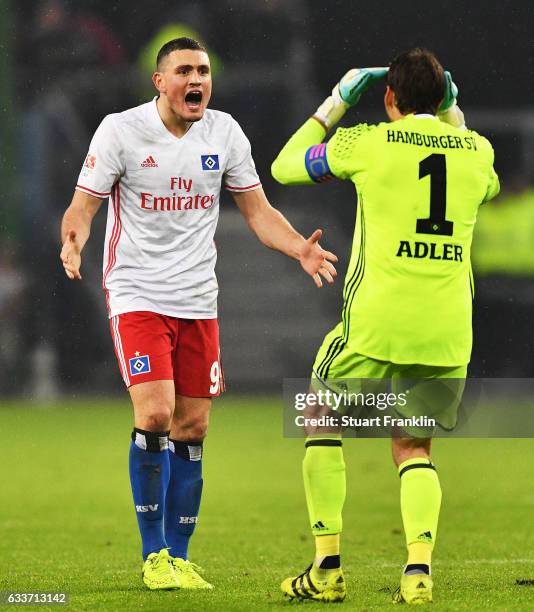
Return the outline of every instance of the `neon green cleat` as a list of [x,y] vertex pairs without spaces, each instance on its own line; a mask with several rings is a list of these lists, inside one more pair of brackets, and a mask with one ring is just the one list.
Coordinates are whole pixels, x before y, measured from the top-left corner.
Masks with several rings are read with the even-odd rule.
[[281,589],[284,595],[292,599],[309,599],[322,601],[327,603],[334,602],[340,602],[344,600],[346,596],[346,585],[341,568],[329,571],[326,575],[326,579],[322,580],[315,577],[312,579],[310,572],[312,564],[303,573],[296,577],[290,577],[285,579],[281,584]]
[[400,585],[393,595],[392,599],[394,603],[406,603],[416,605],[428,603],[432,603],[432,591],[433,583],[431,575],[423,574],[402,575]]
[[144,584],[151,590],[179,589],[181,585],[173,566],[172,559],[165,547],[158,552],[149,554],[143,566],[142,575]]
[[209,583],[200,576],[198,572],[203,572],[202,568],[196,564],[178,557],[172,558],[172,563],[182,589],[214,589],[213,585]]

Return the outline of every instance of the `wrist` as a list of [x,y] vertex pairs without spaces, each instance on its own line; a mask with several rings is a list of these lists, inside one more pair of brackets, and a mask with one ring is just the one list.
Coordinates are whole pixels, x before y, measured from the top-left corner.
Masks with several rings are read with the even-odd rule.
[[458,106],[456,100],[455,100],[451,106],[447,110],[443,111],[438,111],[437,115],[439,120],[452,126],[461,129],[466,129],[464,114]]
[[301,234],[297,234],[290,248],[290,252],[288,253],[294,260],[300,261],[306,244],[306,240]]
[[328,131],[336,125],[341,119],[349,108],[349,106],[341,97],[338,84],[332,89],[332,94],[325,99],[314,114],[313,117]]

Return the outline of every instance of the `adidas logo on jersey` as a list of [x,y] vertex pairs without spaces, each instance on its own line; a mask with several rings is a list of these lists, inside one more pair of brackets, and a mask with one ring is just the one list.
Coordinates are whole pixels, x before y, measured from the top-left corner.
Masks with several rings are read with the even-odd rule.
[[158,165],[154,158],[150,155],[141,163],[141,167],[158,167]]

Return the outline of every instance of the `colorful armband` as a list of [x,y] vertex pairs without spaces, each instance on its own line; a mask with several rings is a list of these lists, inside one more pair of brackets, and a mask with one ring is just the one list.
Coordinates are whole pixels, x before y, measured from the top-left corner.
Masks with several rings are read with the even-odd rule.
[[327,146],[325,142],[311,146],[305,153],[305,164],[309,177],[315,182],[323,182],[331,180],[334,178],[328,163],[326,153]]

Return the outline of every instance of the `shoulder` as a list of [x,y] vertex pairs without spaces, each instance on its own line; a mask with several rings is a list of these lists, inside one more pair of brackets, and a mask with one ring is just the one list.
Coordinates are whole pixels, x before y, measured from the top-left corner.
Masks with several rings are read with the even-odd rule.
[[493,147],[489,140],[484,136],[473,130],[468,129],[461,131],[462,134],[470,136],[475,139],[477,144],[477,148],[479,148],[483,151],[488,153],[493,154]]
[[206,109],[202,121],[204,128],[209,131],[224,131],[231,132],[237,124],[236,120],[228,113],[222,111],[211,109]]
[[334,137],[341,141],[351,141],[359,139],[375,131],[385,124],[373,124],[362,123],[346,128],[337,128],[336,132],[334,133]]
[[328,143],[328,152],[335,155],[343,155],[349,153],[353,148],[362,144],[379,129],[382,124],[373,124],[362,123],[346,128],[338,128]]
[[442,131],[448,135],[459,137],[469,142],[473,143],[474,147],[470,149],[475,151],[483,155],[486,154],[493,157],[493,147],[488,139],[474,130],[453,126],[445,122],[440,121],[438,125]]
[[135,129],[140,125],[145,125],[149,116],[154,103],[151,101],[135,107],[127,109],[121,112],[107,115],[105,119],[109,118],[114,124],[116,128],[124,130]]
[[237,121],[228,113],[216,110],[207,109],[202,120],[202,128],[205,138],[211,142],[218,143],[226,149],[249,147],[250,144],[244,132]]
[[116,135],[120,135],[132,131],[138,130],[140,126],[145,125],[147,116],[149,111],[150,103],[142,105],[119,112],[106,115],[102,120],[98,128],[99,133],[103,131],[107,133],[112,132]]

